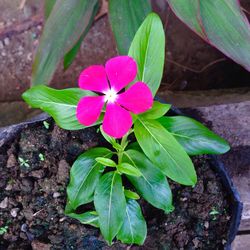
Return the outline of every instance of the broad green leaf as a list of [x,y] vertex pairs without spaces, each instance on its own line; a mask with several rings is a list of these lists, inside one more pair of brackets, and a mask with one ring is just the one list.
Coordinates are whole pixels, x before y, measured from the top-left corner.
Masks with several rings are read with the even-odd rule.
[[145,120],[139,117],[134,126],[134,132],[137,140],[140,146],[149,159],[167,176],[173,180],[181,184],[186,185],[190,185],[192,186],[196,183],[197,179],[196,173],[193,164],[191,160],[180,144],[176,140],[158,121],[154,120]]
[[123,190],[122,181],[121,177],[118,173],[114,172],[108,172],[102,176],[97,186],[95,193],[94,200],[94,204],[97,212],[99,216],[100,229],[105,240],[111,245],[113,239],[117,234],[122,226],[123,222],[126,212],[126,202]]
[[140,196],[136,193],[130,190],[125,189],[124,192],[126,198],[137,200],[140,199]]
[[94,0],[90,1],[86,0],[70,0],[72,1],[57,0],[53,8],[45,25],[43,33],[41,37],[38,49],[35,58],[33,65],[32,76],[32,84],[34,85],[45,84],[49,83],[60,61],[67,52],[72,49],[88,26],[91,20],[96,4],[98,4],[98,0]]
[[64,70],[67,70],[68,68],[72,63],[81,47],[83,40],[89,31],[94,21],[94,19],[96,15],[99,8],[99,1],[95,6],[91,17],[89,21],[88,25],[81,36],[77,42],[70,51],[65,54],[64,59]]
[[222,154],[228,151],[230,147],[226,141],[214,133],[203,125],[197,121],[191,118],[182,116],[176,116],[172,117],[163,117],[158,120],[176,139],[183,147],[188,154],[190,155],[213,154]]
[[[76,117],[76,108],[79,101],[82,97],[96,95],[92,92],[86,91],[76,88],[60,90],[53,89],[45,86],[35,86],[23,93],[22,97],[30,106],[34,108],[38,108],[46,112],[52,116],[56,122],[58,126],[64,129],[71,130],[76,130],[86,128],[86,127],[79,123]],[[98,121],[95,125],[99,123]]]
[[167,113],[171,107],[171,105],[169,104],[164,104],[157,101],[154,101],[153,106],[151,109],[146,112],[141,114],[141,116],[145,119],[157,119],[161,117]]
[[147,17],[142,24],[138,30],[133,40],[129,50],[128,54],[136,60],[138,68],[138,72],[137,74],[136,81],[141,81],[146,83],[149,86],[154,96],[159,88],[162,77],[164,64],[165,50],[165,36],[163,26],[161,21],[158,15],[151,13]]
[[172,193],[166,178],[159,169],[154,166],[154,165],[144,154],[134,150],[129,150],[124,153],[123,160],[127,161],[139,170],[143,175],[140,177],[126,176],[134,186],[139,194],[152,205],[157,208],[164,210],[167,213],[173,211],[172,200]]
[[236,62],[244,67],[250,72],[250,27],[249,22],[242,10],[238,0],[205,0],[167,0],[176,15],[194,31],[209,43],[216,47],[226,55],[231,58]]
[[117,236],[117,239],[126,244],[135,244],[142,245],[144,242],[146,238],[147,232],[147,226],[141,210],[140,206],[135,200],[129,199],[127,202],[126,211],[126,215],[122,227],[119,232]]
[[152,10],[150,0],[109,0],[109,17],[113,33],[115,37],[119,53],[126,55],[128,52],[129,47],[133,39],[136,32],[145,18]]
[[47,20],[56,2],[56,0],[45,0],[44,3],[44,11],[45,19]]
[[105,166],[116,167],[116,163],[112,160],[104,157],[97,157],[95,160],[99,163]]
[[86,224],[91,225],[95,227],[99,228],[99,218],[96,212],[94,211],[90,211],[80,214],[73,213],[65,214],[68,216],[75,219],[79,220],[82,224]]
[[68,202],[71,208],[75,209],[79,206],[87,203],[92,202],[95,189],[100,177],[101,173],[101,169],[102,165],[94,160],[101,155],[105,157],[112,157],[112,152],[106,148],[93,148],[80,155],[74,163],[70,171],[70,181],[67,190]]
[[128,163],[124,162],[118,165],[118,167],[119,172],[120,172],[124,174],[138,177],[141,176],[141,173],[137,168],[130,164]]

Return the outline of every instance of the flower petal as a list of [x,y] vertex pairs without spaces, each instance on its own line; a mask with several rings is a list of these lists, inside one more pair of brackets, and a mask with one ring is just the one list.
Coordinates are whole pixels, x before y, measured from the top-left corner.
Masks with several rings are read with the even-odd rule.
[[106,112],[104,116],[103,124],[103,128],[104,132],[111,136],[115,138],[120,138],[124,136],[129,130],[132,126],[132,117],[128,111],[116,104],[112,103],[108,103],[107,105]]
[[137,72],[137,65],[135,61],[132,57],[126,56],[117,56],[107,61],[106,65],[105,66],[106,72],[112,89],[113,88],[117,93],[135,79]]
[[123,93],[118,95],[117,102],[118,103],[125,108],[132,112],[136,114],[142,113],[146,111],[152,107],[153,103],[153,97],[151,91],[147,85],[142,82],[138,82],[133,85],[126,91]]
[[108,90],[109,90],[109,86],[106,75],[105,68],[101,65],[95,65],[91,66],[82,71],[79,78],[79,87],[85,90],[88,90],[102,93]]
[[85,126],[89,126],[95,123],[98,119],[101,113],[101,111],[104,105],[104,96],[87,96],[89,97],[85,97],[80,100],[77,106],[76,113],[77,118],[79,122]]

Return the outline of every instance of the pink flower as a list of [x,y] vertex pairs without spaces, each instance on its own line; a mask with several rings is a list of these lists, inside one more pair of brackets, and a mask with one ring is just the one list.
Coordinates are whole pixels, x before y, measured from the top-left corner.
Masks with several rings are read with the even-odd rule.
[[77,106],[76,115],[79,122],[85,126],[89,126],[95,123],[99,117],[106,102],[106,110],[103,121],[103,131],[114,138],[121,138],[127,133],[132,126],[132,117],[130,113],[131,112],[135,114],[143,113],[152,107],[153,101],[153,96],[148,86],[142,82],[137,82],[124,92],[120,93],[125,87],[135,79],[137,72],[137,66],[135,61],[130,56],[119,56],[108,60],[105,66],[97,65],[90,66],[81,73],[79,79],[79,87],[85,90],[88,90],[100,93],[100,96],[91,96],[83,97],[79,102]]

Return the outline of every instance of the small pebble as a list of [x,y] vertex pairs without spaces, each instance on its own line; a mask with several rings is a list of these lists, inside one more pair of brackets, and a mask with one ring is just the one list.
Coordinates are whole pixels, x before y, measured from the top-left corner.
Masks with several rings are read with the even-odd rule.
[[7,36],[4,40],[4,43],[7,47],[10,43],[10,40]]
[[54,192],[56,193],[53,193],[53,198],[57,198],[61,196],[62,195],[58,192]]
[[2,41],[0,39],[0,49],[3,49],[4,47],[4,45]]
[[204,226],[207,230],[209,227],[209,222],[207,221],[205,221]]
[[0,202],[0,208],[4,209],[7,208],[8,204],[8,197],[5,198],[5,199]]
[[17,214],[19,210],[19,208],[13,208],[12,210],[11,208],[10,214],[11,212],[11,216],[15,218],[16,216],[17,218]]

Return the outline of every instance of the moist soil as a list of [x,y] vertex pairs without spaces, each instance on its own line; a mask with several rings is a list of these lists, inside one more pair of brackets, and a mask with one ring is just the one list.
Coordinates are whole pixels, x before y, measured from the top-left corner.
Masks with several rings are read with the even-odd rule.
[[95,146],[107,146],[95,127],[79,131],[71,132],[60,129],[49,119],[49,129],[45,128],[43,122],[28,125],[10,142],[4,145],[0,150],[0,230],[6,226],[7,232],[0,236],[0,249],[20,249],[24,250],[29,249],[39,250],[56,249],[148,249],[222,249],[226,242],[230,218],[229,200],[218,175],[212,170],[207,157],[193,158],[198,176],[198,183],[194,188],[182,186],[170,181],[173,193],[175,210],[167,215],[141,200],[142,210],[148,224],[148,234],[144,245],[140,247],[136,246],[127,246],[116,241],[111,248],[107,245],[97,229],[90,226],[83,225],[76,220],[64,216],[64,209],[66,201],[66,187],[69,180],[69,173],[70,167],[79,154],[88,149]]

